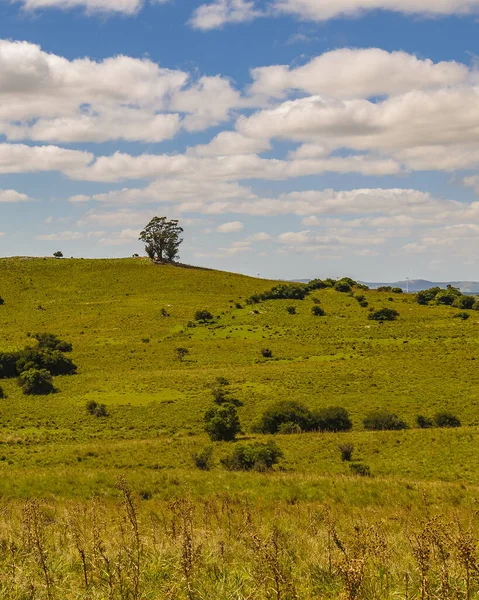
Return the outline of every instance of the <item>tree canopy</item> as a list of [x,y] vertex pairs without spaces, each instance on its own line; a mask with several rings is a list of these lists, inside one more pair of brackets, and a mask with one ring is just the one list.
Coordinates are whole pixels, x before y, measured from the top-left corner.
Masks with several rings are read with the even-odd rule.
[[180,236],[184,231],[177,220],[169,220],[165,217],[154,217],[140,234],[139,239],[145,243],[145,249],[150,259],[154,260],[171,262],[179,257],[179,247],[183,240]]

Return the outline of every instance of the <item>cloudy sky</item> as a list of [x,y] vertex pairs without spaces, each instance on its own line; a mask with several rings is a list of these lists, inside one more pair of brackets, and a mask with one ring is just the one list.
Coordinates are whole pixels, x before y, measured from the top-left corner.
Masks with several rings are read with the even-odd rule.
[[179,219],[186,231],[180,257],[184,262],[267,277],[297,278],[349,275],[363,280],[380,281],[422,277],[436,280],[479,279],[479,62],[479,0],[0,0],[0,255],[49,255],[60,249],[66,256],[115,257],[144,252],[137,233],[155,215]]

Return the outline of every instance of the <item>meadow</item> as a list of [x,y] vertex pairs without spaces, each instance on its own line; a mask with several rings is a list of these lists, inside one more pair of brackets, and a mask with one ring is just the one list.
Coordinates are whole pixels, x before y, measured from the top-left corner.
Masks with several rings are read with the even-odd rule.
[[[278,283],[215,271],[152,264],[144,259],[101,260],[12,258],[0,260],[0,351],[15,350],[34,343],[33,333],[50,332],[72,343],[77,375],[55,377],[57,393],[46,396],[25,396],[13,378],[0,381],[6,397],[0,400],[0,563],[3,570],[2,598],[272,598],[472,598],[477,592],[475,557],[477,547],[477,494],[479,482],[478,343],[479,312],[471,311],[469,320],[453,318],[459,310],[446,306],[419,306],[412,295],[362,290],[370,307],[364,308],[349,294],[329,289],[315,291],[303,300],[276,300],[248,306],[245,298],[269,289]],[[308,433],[273,436],[284,455],[279,467],[268,473],[227,471],[219,462],[231,450],[232,443],[215,443],[212,470],[199,471],[191,457],[208,443],[202,417],[212,401],[211,386],[219,376],[228,379],[230,394],[240,402],[241,442],[271,438],[251,431],[264,410],[279,399],[296,400],[314,409],[340,405],[349,411],[354,429],[345,433]],[[365,431],[362,420],[375,409],[391,409],[412,427],[402,431]],[[463,427],[451,429],[417,429],[416,414],[430,416],[447,409],[459,417]],[[354,458],[369,466],[373,477],[354,476],[338,452],[338,444],[354,444]],[[369,321],[369,309],[394,308],[400,314],[396,322]],[[105,404],[109,416],[98,419],[85,409],[90,400]],[[216,317],[211,323],[193,323],[196,311],[205,309]],[[311,310],[318,300],[327,315],[315,317]],[[108,576],[108,560],[124,570]],[[180,362],[176,348],[185,347],[189,352]],[[261,355],[264,348],[271,350],[271,359]],[[353,586],[356,567],[361,581]],[[84,543],[85,563],[78,544]],[[384,548],[382,559],[375,549]]]

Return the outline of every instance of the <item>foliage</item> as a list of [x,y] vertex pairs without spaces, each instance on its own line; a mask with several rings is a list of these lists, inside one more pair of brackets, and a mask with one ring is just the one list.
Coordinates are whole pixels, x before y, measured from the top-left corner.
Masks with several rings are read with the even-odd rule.
[[446,428],[454,428],[461,427],[461,422],[457,416],[448,411],[443,411],[436,414],[434,418],[434,422],[437,427]]
[[211,440],[215,442],[222,441],[234,441],[241,430],[241,426],[235,405],[227,402],[222,404],[213,406],[206,412],[204,417],[205,425],[205,430],[208,434]]
[[365,429],[370,430],[398,430],[407,429],[408,425],[394,413],[384,410],[379,411],[370,412],[363,421]]
[[213,452],[214,450],[212,445],[206,445],[200,450],[192,455],[195,466],[199,469],[203,471],[208,471],[212,468],[213,464]]
[[171,262],[178,258],[179,252],[179,247],[183,240],[181,236],[184,230],[179,225],[178,220],[169,220],[165,217],[154,217],[140,234],[139,239],[145,243],[145,249],[147,254],[152,260],[167,261]]
[[459,302],[462,295],[461,291],[457,288],[449,284],[445,290],[437,286],[417,293],[416,298],[417,303],[423,305],[428,305],[432,303],[439,305],[445,305],[450,306]]
[[392,286],[379,286],[377,289],[378,292],[392,292]]
[[391,291],[396,294],[403,294],[404,292],[402,288],[398,287],[393,287]]
[[326,407],[314,413],[314,417],[317,428],[321,431],[335,432],[344,431],[348,431],[352,429],[352,424],[347,410],[342,407]]
[[53,256],[56,258],[63,258],[63,253],[61,251],[57,251],[55,252],[54,252]]
[[68,342],[61,340],[57,335],[50,333],[38,333],[33,336],[37,341],[39,348],[43,349],[56,350],[62,352],[67,353],[72,351],[72,344]]
[[271,349],[267,348],[263,348],[261,351],[261,355],[265,358],[271,358],[273,357],[273,353]]
[[253,470],[263,472],[272,468],[283,457],[283,453],[273,440],[269,440],[267,443],[237,444],[230,455],[222,459],[221,462],[228,470],[241,471],[248,471]]
[[291,315],[295,315],[296,313],[296,307],[292,306],[288,306],[286,309],[287,313]]
[[177,359],[181,362],[183,361],[185,357],[189,354],[189,350],[187,348],[183,347],[177,347],[175,351]]
[[289,428],[293,424],[299,427],[301,431],[311,431],[317,428],[317,424],[315,418],[311,410],[299,402],[287,400],[281,400],[269,407],[263,414],[258,425],[258,429],[264,433],[275,434],[279,432],[282,425],[287,424]]
[[360,462],[350,462],[349,467],[352,474],[364,477],[371,477],[372,475],[371,470],[369,466]]
[[301,434],[302,432],[301,427],[296,423],[291,422],[287,422],[285,423],[281,423],[278,429],[278,433],[284,435]]
[[53,383],[52,375],[45,369],[39,369],[31,368],[22,372],[19,377],[19,384],[21,387],[24,394],[29,395],[45,395],[53,393],[55,390]]
[[416,418],[416,422],[418,427],[422,429],[425,429],[430,428],[434,426],[434,420],[429,417],[427,417],[423,415],[417,415]]
[[339,292],[346,293],[351,292],[352,287],[351,286],[347,281],[341,280],[334,285],[334,289]]
[[4,305],[5,301],[4,301],[3,297],[0,296],[0,306]]
[[1,385],[0,388],[0,399],[1,399],[5,398],[5,394],[3,389]]
[[86,406],[88,413],[89,413],[94,416],[99,417],[104,417],[108,416],[108,412],[105,404],[99,403],[98,402],[92,400],[87,402]]
[[195,314],[195,320],[201,322],[205,323],[213,320],[213,316],[211,312],[207,310],[197,310]]
[[389,308],[384,308],[371,312],[368,316],[369,320],[384,321],[392,321],[396,320],[399,314],[396,310]]
[[314,305],[311,310],[312,314],[315,316],[325,316],[326,313],[322,307],[318,305]]
[[340,452],[342,462],[349,462],[352,460],[352,456],[354,451],[354,445],[350,443],[347,443],[343,444],[337,445]]
[[12,378],[18,376],[25,370],[34,369],[40,370],[45,369],[53,376],[60,375],[71,375],[76,373],[77,368],[71,359],[67,357],[59,350],[40,349],[27,347],[21,351],[0,353],[0,378]]
[[460,295],[462,296],[457,296],[454,301],[454,306],[461,309],[465,310],[469,310],[473,309],[476,302],[476,298],[474,296],[464,295]]
[[457,314],[453,315],[453,318],[457,318],[463,320],[468,320],[470,317],[469,313],[465,312],[461,312],[459,313],[455,313]]

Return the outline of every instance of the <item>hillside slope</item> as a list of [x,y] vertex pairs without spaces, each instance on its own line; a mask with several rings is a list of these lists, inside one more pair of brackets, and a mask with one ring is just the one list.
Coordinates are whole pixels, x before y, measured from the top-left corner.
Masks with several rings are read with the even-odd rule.
[[[270,288],[277,283],[228,273],[154,265],[142,259],[104,260],[5,259],[0,261],[0,294],[6,303],[0,307],[1,350],[15,349],[33,343],[27,334],[47,330],[73,343],[72,358],[78,366],[78,375],[55,378],[59,393],[45,397],[24,397],[14,380],[1,381],[7,396],[0,404],[1,423],[0,440],[5,449],[0,471],[22,475],[0,483],[5,493],[22,494],[28,489],[59,490],[59,472],[71,483],[60,486],[66,494],[95,489],[96,478],[115,479],[104,471],[126,468],[135,469],[135,477],[151,481],[152,470],[180,468],[193,473],[191,453],[207,442],[201,418],[211,402],[210,384],[219,376],[229,379],[233,395],[244,404],[238,411],[246,433],[265,408],[278,399],[296,399],[315,409],[336,404],[348,408],[354,423],[353,431],[340,437],[352,441],[377,475],[451,481],[461,478],[479,484],[479,469],[471,449],[478,445],[479,350],[478,343],[479,312],[471,311],[469,321],[452,318],[458,310],[450,307],[425,307],[417,305],[412,296],[363,291],[371,308],[394,307],[400,314],[398,321],[384,324],[368,320],[368,311],[349,295],[329,289],[317,291],[301,301],[269,301],[252,306],[245,305],[245,297]],[[277,437],[286,455],[286,465],[297,473],[331,475],[344,473],[344,466],[337,459],[337,435],[306,434]],[[465,427],[455,431],[413,429],[403,432],[372,433],[363,431],[362,420],[369,411],[380,408],[392,409],[414,427],[415,416],[447,409],[458,415]],[[106,404],[110,415],[106,420],[90,416],[85,409],[86,402],[93,399]],[[210,325],[187,326],[198,309],[209,309],[218,318]],[[312,316],[313,298],[317,298],[326,312],[325,318]],[[188,349],[189,355],[180,363],[174,350],[180,346]],[[260,351],[267,346],[274,358],[264,360]],[[453,457],[441,451],[448,444],[455,448]],[[297,314],[288,314],[286,307],[295,305]]]

